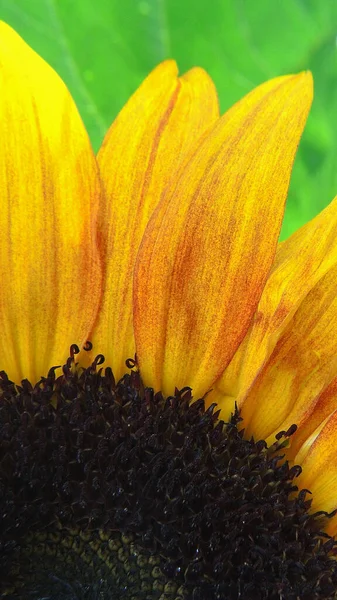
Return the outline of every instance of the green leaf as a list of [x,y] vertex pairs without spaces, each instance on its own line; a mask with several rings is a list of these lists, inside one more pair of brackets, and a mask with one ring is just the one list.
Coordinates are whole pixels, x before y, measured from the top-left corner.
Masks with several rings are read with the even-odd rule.
[[159,62],[168,57],[176,58],[182,72],[196,65],[202,66],[211,74],[218,88],[221,106],[223,111],[259,83],[277,75],[311,68],[315,81],[315,101],[296,161],[290,191],[283,232],[285,237],[317,213],[332,199],[337,189],[337,138],[335,131],[337,108],[337,63],[336,40],[337,0],[207,0],[80,0],[0,0],[0,17],[14,27],[38,53],[42,55],[60,74],[72,92],[92,140],[94,148],[98,148],[109,125],[130,95],[150,70]]

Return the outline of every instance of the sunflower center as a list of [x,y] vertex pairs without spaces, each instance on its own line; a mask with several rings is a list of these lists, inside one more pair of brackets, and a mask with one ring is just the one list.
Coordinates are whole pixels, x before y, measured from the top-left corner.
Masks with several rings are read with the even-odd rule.
[[280,433],[278,442],[270,448],[262,441],[246,440],[239,427],[240,417],[236,412],[229,423],[222,422],[214,404],[206,410],[203,399],[192,402],[191,391],[187,388],[166,399],[143,386],[138,372],[133,371],[116,383],[110,369],[96,370],[101,358],[86,370],[75,368],[71,357],[63,369],[63,375],[56,379],[54,369],[33,388],[27,381],[16,387],[3,373],[0,382],[0,587],[2,597],[38,600],[84,599],[167,600],[293,599],[335,598],[337,585],[336,543],[323,531],[329,515],[309,513],[310,503],[306,491],[298,491],[294,482],[300,467],[291,467],[282,459],[283,447],[292,431]]
[[168,580],[162,571],[160,557],[137,546],[134,535],[124,535],[117,531],[108,533],[102,530],[94,530],[69,529],[54,526],[43,531],[28,534],[23,541],[12,565],[12,575],[16,577],[14,585],[5,595],[43,600],[83,600],[87,599],[132,600],[140,600],[165,598],[165,600],[183,600],[183,590],[178,588],[178,584]]

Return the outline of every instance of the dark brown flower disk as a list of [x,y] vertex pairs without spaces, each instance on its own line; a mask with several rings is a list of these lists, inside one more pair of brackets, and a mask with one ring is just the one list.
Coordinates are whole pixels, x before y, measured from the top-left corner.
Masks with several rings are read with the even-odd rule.
[[337,582],[336,543],[322,531],[328,517],[325,513],[309,515],[310,499],[305,491],[298,493],[294,480],[300,469],[280,460],[288,432],[280,436],[278,445],[268,449],[264,441],[244,440],[237,414],[226,424],[219,420],[215,405],[206,410],[203,399],[191,402],[191,390],[185,389],[166,399],[143,386],[138,372],[126,375],[116,384],[110,369],[98,370],[99,358],[88,370],[75,369],[70,358],[57,379],[53,370],[33,388],[26,380],[21,387],[14,386],[2,373],[0,384],[0,575],[1,597],[26,600],[121,600],[307,600],[336,597]]

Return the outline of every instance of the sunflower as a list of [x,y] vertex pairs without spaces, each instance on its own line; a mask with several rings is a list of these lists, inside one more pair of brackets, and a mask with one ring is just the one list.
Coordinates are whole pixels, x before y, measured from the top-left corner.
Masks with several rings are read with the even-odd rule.
[[96,158],[73,101],[59,77],[8,25],[0,24],[1,229],[0,256],[1,375],[0,382],[0,597],[24,599],[228,600],[285,600],[335,598],[337,594],[336,493],[337,364],[336,349],[337,200],[285,242],[278,241],[293,160],[313,97],[310,73],[276,78],[256,88],[220,118],[216,91],[210,77],[199,67],[178,78],[175,62],[166,60],[149,75],[115,119]]

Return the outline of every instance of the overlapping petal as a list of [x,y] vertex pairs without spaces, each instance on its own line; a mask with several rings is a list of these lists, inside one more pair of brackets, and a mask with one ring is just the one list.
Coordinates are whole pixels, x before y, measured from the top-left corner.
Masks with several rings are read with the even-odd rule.
[[138,359],[144,382],[170,395],[176,387],[191,386],[196,397],[206,392],[227,366],[248,328],[258,302],[274,257],[293,158],[311,104],[312,88],[310,75],[305,73],[297,76],[278,78],[259,87],[231,109],[212,130],[177,179],[171,182],[145,233],[138,257],[135,274],[134,321]]
[[[302,426],[314,409],[320,395],[337,372],[335,345],[337,322],[335,284],[337,272],[337,198],[328,208],[279,246],[273,269],[263,292],[253,324],[240,353],[241,363],[237,358],[237,369],[240,387],[237,397],[248,435],[254,431],[254,436],[272,439],[279,430],[288,428],[292,423]],[[328,415],[326,411],[321,421]]]
[[[312,511],[322,510],[331,512],[337,509],[337,493],[336,495],[337,481],[336,442],[337,432],[337,410],[335,410],[322,426],[318,429],[315,435],[303,449],[299,455],[295,457],[296,463],[299,459],[302,468],[302,472],[298,479],[297,484],[300,488],[308,489],[312,494]],[[331,535],[337,535],[337,518],[335,517],[327,522],[325,530]]]
[[54,365],[62,364],[69,354],[69,346],[73,343],[82,344],[86,339],[96,315],[101,292],[101,268],[97,251],[95,226],[100,190],[98,171],[89,140],[75,106],[64,84],[52,69],[26,45],[20,37],[6,24],[0,23],[0,188],[1,200],[0,223],[1,234],[0,257],[0,324],[1,330],[0,343],[1,367],[17,384],[23,378],[29,378],[33,384]]
[[106,193],[100,208],[98,227],[102,251],[105,277],[103,301],[95,327],[91,336],[94,345],[93,352],[102,352],[118,379],[125,373],[125,359],[135,355],[132,315],[132,289],[134,265],[144,230],[169,180],[175,177],[178,168],[188,157],[198,140],[219,116],[217,94],[211,79],[202,69],[196,68],[178,79],[175,61],[166,61],[157,67],[147,78],[125,106],[108,132],[98,156],[101,174]]
[[305,454],[320,430],[337,408],[337,376],[335,376],[329,384],[318,396],[314,396],[308,404],[308,408],[305,419],[302,422],[296,433],[291,440],[291,445],[287,452],[287,457],[295,461],[299,461],[303,453]]
[[[337,264],[337,198],[315,218],[297,231],[287,240],[279,244],[273,266],[267,281],[251,326],[244,340],[224,374],[216,383],[209,400],[219,402],[226,418],[231,411],[235,400],[241,408],[255,381],[270,357],[284,330],[303,300],[323,275]],[[247,419],[256,406],[251,397],[245,408]]]
[[[96,160],[75,105],[60,78],[4,23],[0,24],[0,186],[1,202],[0,287],[1,366],[16,383],[26,377],[34,384],[49,368],[65,361],[72,343],[81,346],[89,336],[95,345],[82,364],[89,363],[97,352],[102,352],[118,380],[125,372],[125,359],[137,353],[142,381],[169,396],[176,387],[192,386],[195,398],[207,394],[206,404],[217,401],[225,419],[238,403],[246,433],[273,443],[275,434],[296,422],[298,429],[286,451],[287,458],[303,467],[297,483],[313,493],[312,510],[337,510],[337,473],[336,450],[337,428],[337,198],[317,217],[277,247],[277,243],[292,163],[312,99],[311,74],[278,78],[260,86],[219,119],[217,95],[212,81],[202,69],[194,69],[178,79],[176,63],[168,60],[157,67],[137,90],[111,127]],[[337,535],[337,516],[327,523],[326,532]]]

